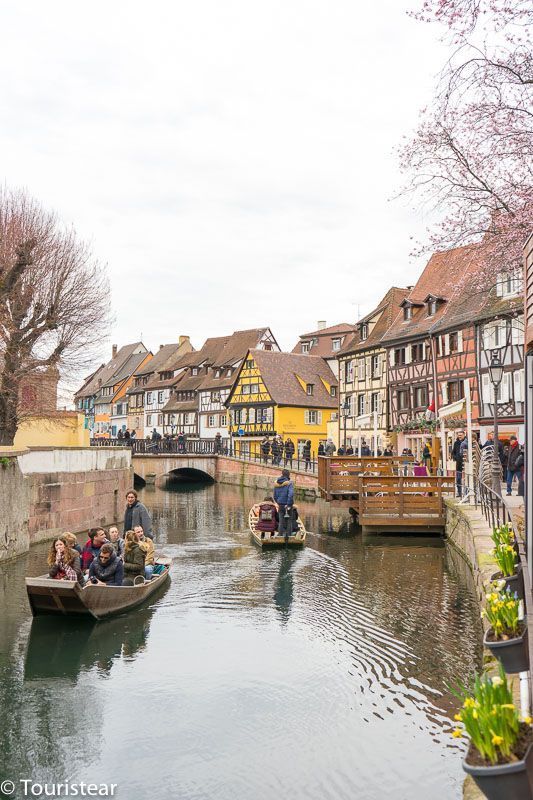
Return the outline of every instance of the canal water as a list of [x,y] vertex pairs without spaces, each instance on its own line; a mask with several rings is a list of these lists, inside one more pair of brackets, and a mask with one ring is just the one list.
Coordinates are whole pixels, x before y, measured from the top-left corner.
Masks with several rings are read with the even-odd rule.
[[247,513],[255,498],[250,491],[228,486],[191,484],[171,491],[144,489],[141,499],[152,509],[161,549],[173,559],[171,587],[148,607],[97,625],[43,617],[32,621],[25,595],[24,575],[42,573],[47,547],[39,545],[28,555],[0,569],[0,753],[2,778],[52,783],[64,780],[119,784],[115,797],[133,800],[177,798],[184,800],[293,800],[448,800],[461,797],[461,745],[450,737],[455,701],[448,686],[479,668],[481,653],[478,611],[470,575],[461,559],[438,539],[365,537],[320,501],[298,504],[311,533],[304,551],[260,552],[246,531]]

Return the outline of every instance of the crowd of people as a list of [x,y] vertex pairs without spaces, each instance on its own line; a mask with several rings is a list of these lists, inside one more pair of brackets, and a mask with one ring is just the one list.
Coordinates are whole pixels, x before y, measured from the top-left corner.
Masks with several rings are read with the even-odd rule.
[[126,503],[124,529],[122,535],[116,525],[110,526],[107,531],[101,526],[90,529],[88,539],[83,547],[79,544],[76,536],[70,532],[66,532],[52,542],[48,555],[49,577],[59,580],[69,580],[76,581],[83,587],[94,585],[116,586],[131,585],[152,579],[155,568],[155,550],[153,538],[151,517],[147,509],[138,499],[137,494],[133,489],[126,494]]

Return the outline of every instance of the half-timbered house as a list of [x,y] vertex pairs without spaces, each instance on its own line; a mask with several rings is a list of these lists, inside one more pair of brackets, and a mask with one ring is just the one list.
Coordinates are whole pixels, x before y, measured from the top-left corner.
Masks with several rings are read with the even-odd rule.
[[258,454],[261,441],[264,437],[279,434],[285,439],[290,436],[297,450],[301,451],[306,441],[311,441],[311,451],[316,454],[319,444],[326,441],[328,421],[337,408],[338,398],[337,379],[324,359],[320,357],[255,349],[248,352],[238,373],[236,381],[226,402],[230,414],[229,424],[232,438],[238,439],[241,451]]
[[[407,447],[417,456],[421,457],[423,446],[431,432],[429,417],[437,414],[440,406],[450,402],[456,390],[449,385],[449,395],[439,393],[439,368],[443,386],[456,380],[451,371],[459,352],[467,345],[471,351],[476,349],[462,330],[462,326],[450,331],[445,320],[454,298],[461,290],[462,282],[470,269],[476,246],[467,246],[433,254],[416,284],[401,303],[399,312],[382,341],[388,352],[389,425],[396,438],[398,452]],[[475,377],[475,360],[469,366]]]
[[201,349],[183,356],[177,365],[177,375],[169,380],[169,398],[161,411],[163,418],[163,433],[173,435],[183,433],[192,438],[199,438],[199,403],[198,396],[199,390],[211,367],[217,360],[228,341],[230,336],[208,338]]
[[159,434],[163,432],[161,410],[169,398],[170,392],[170,384],[177,373],[177,362],[186,354],[194,350],[188,336],[180,336],[177,343],[162,345],[149,362],[135,373],[132,384],[128,390],[126,397],[127,405],[127,426],[130,431],[134,430],[137,438],[142,438],[155,427]]
[[279,352],[280,348],[269,327],[234,332],[228,339],[224,347],[213,364],[209,367],[199,389],[199,438],[213,438],[219,433],[224,439],[229,436],[228,415],[227,409],[225,404],[237,376],[238,370],[249,349],[255,349],[270,350]]
[[338,378],[338,356],[347,340],[350,337],[355,333],[355,326],[347,323],[341,323],[327,327],[325,321],[319,321],[317,330],[301,335],[298,342],[293,349],[292,353],[296,354],[320,356],[325,359],[333,372]]
[[341,412],[338,417],[339,427],[337,442],[345,447],[351,447],[356,451],[363,442],[370,446],[372,453],[376,449],[383,449],[388,442],[387,383],[387,353],[380,341],[397,315],[399,306],[410,290],[393,287],[387,293],[376,308],[356,323],[356,330],[345,342],[338,356],[339,364],[339,407]]

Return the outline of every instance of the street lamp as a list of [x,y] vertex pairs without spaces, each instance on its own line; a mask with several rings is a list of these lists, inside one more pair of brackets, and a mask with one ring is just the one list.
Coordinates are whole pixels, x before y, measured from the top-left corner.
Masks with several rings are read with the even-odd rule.
[[341,410],[344,418],[344,449],[346,452],[347,436],[347,420],[350,413],[350,406],[351,406],[349,397],[346,397],[343,405]]
[[501,351],[496,349],[491,351],[490,356],[490,363],[488,369],[491,382],[493,386],[493,409],[494,413],[493,424],[493,448],[492,471],[492,490],[501,498],[501,466],[499,458],[498,408],[498,389],[503,378],[504,368],[501,358]]

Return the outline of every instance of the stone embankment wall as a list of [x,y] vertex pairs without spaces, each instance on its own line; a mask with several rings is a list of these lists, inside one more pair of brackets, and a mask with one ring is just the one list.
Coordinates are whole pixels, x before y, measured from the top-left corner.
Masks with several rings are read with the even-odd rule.
[[[275,481],[280,475],[281,467],[274,467],[260,463],[246,462],[226,457],[217,457],[216,481],[249,487],[257,490],[262,493],[272,493]],[[291,471],[291,477],[294,483],[296,496],[308,495],[318,496],[318,478],[314,475]]]
[[476,586],[480,607],[484,607],[484,597],[486,590],[486,584],[490,582],[491,575],[498,569],[491,554],[493,547],[490,529],[479,508],[467,505],[460,505],[457,500],[448,499],[445,501],[447,506],[445,534],[449,543],[459,551],[468,564],[472,572]]
[[7,463],[0,471],[0,561],[8,559],[27,551],[31,544],[52,538],[67,530],[78,533],[96,525],[107,525],[122,519],[126,493],[133,483],[130,448],[108,448],[34,448],[23,451],[11,451],[4,456]]

